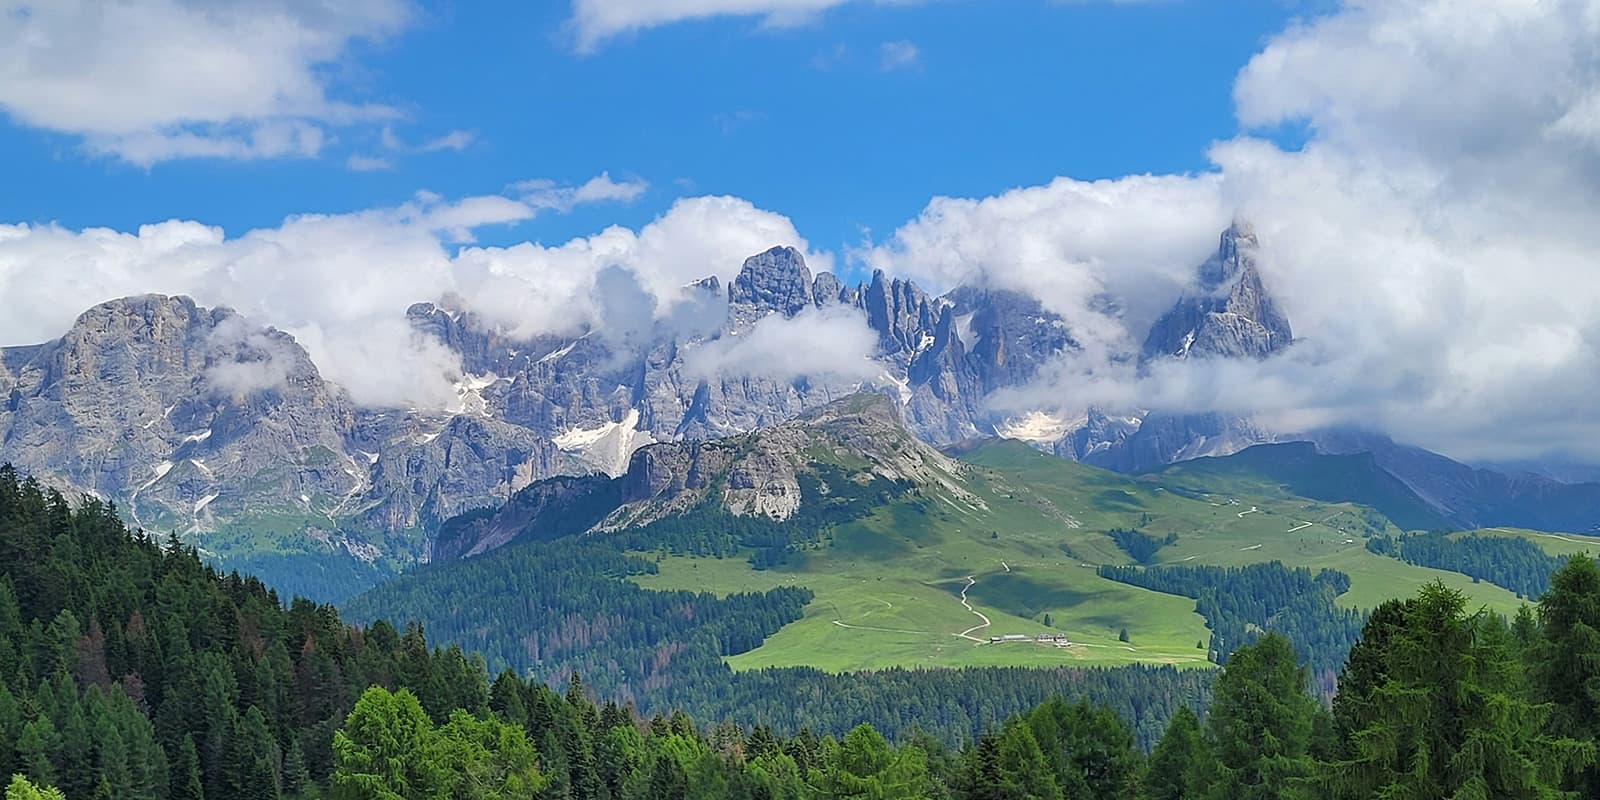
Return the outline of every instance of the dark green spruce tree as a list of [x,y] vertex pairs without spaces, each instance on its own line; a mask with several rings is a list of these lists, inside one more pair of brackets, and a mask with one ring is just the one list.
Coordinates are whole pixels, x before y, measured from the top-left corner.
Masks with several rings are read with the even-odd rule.
[[1537,799],[1563,797],[1560,787],[1571,769],[1592,757],[1592,744],[1546,734],[1547,708],[1528,701],[1525,676],[1504,619],[1482,612],[1468,613],[1466,596],[1437,582],[1425,586],[1416,598],[1401,607],[1399,619],[1385,617],[1386,632],[1374,631],[1373,641],[1383,641],[1368,653],[1377,670],[1341,690],[1352,694],[1350,706],[1364,709],[1363,714],[1345,717],[1347,733],[1341,749],[1349,756],[1331,765],[1325,779],[1336,797],[1480,798]]

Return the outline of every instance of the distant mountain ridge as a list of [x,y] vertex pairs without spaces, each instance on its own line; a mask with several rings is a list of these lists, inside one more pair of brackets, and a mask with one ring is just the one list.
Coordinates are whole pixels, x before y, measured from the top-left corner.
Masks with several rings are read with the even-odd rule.
[[1171,485],[1183,485],[1193,481],[1214,485],[1221,480],[1232,479],[1262,494],[1266,487],[1277,486],[1288,494],[1328,502],[1354,502],[1377,511],[1403,530],[1431,530],[1457,527],[1448,513],[1419,496],[1403,481],[1382,468],[1373,454],[1366,452],[1343,455],[1322,454],[1312,442],[1292,443],[1256,445],[1229,456],[1203,458],[1170,465],[1152,474]]
[[84,313],[65,337],[42,345],[0,350],[8,374],[0,420],[0,451],[8,461],[69,487],[116,501],[134,524],[187,534],[211,532],[245,521],[262,532],[317,542],[364,560],[419,553],[421,529],[472,507],[502,501],[535,477],[577,468],[554,444],[516,426],[470,414],[449,415],[362,409],[339,388],[323,379],[303,348],[286,333],[252,325],[230,310],[198,308],[189,298],[148,295],[102,304]]
[[[1079,348],[1070,321],[1017,291],[969,284],[935,297],[913,282],[877,273],[853,287],[829,273],[812,274],[798,250],[780,246],[752,256],[726,286],[714,276],[689,285],[675,318],[622,330],[592,329],[569,335],[511,336],[447,299],[414,304],[406,313],[414,330],[460,356],[457,401],[446,411],[362,408],[322,375],[293,337],[223,309],[204,309],[187,298],[150,295],[106,302],[85,312],[60,340],[0,351],[0,458],[68,487],[114,500],[135,524],[183,533],[215,556],[340,552],[360,562],[402,565],[431,557],[440,524],[469,510],[499,507],[531,483],[554,475],[626,474],[636,452],[652,444],[710,441],[778,426],[859,391],[881,392],[917,439],[936,446],[992,435],[1015,437],[1066,458],[1130,473],[1288,438],[1312,438],[1332,453],[1378,447],[1380,464],[1453,520],[1568,528],[1585,517],[1591,492],[1533,476],[1497,477],[1385,443],[1263,429],[1248,418],[1222,414],[1172,415],[1092,407],[1072,419],[1045,411],[1006,416],[988,408],[988,397],[998,390],[1027,386],[1053,358]],[[1142,369],[1156,369],[1163,360],[1269,358],[1290,345],[1294,333],[1260,273],[1256,234],[1242,221],[1221,234],[1216,252],[1196,270],[1194,285],[1152,326],[1137,357]],[[877,338],[869,380],[818,375],[784,378],[694,369],[695,355],[745,337],[759,326],[812,314],[854,315]],[[270,579],[272,566],[258,561],[252,567]],[[1437,465],[1447,478],[1422,474]],[[1484,490],[1502,499],[1478,502]]]
[[529,485],[501,507],[447,521],[435,541],[432,557],[436,561],[480,555],[516,540],[545,540],[638,527],[703,508],[735,518],[753,518],[782,523],[810,510],[806,506],[849,495],[844,484],[883,481],[905,488],[927,486],[981,507],[982,502],[962,488],[960,477],[967,467],[912,437],[903,425],[893,399],[879,393],[863,393],[843,398],[772,427],[720,440],[696,440],[648,445],[633,454],[628,468],[620,477],[556,478]]

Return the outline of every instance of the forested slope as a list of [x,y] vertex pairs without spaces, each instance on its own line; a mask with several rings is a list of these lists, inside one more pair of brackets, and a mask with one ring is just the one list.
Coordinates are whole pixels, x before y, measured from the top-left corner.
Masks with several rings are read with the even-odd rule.
[[[1600,572],[1586,555],[1573,556],[1551,579],[1549,593],[1513,621],[1471,610],[1464,595],[1437,584],[1375,610],[1341,670],[1331,710],[1309,692],[1309,675],[1286,638],[1271,633],[1232,651],[1204,716],[1180,708],[1148,756],[1127,717],[1146,720],[1209,672],[1154,670],[897,673],[885,676],[754,676],[708,689],[729,718],[698,721],[678,711],[642,718],[626,705],[600,700],[574,675],[563,693],[505,671],[491,682],[480,657],[428,646],[418,627],[348,626],[332,608],[295,600],[286,608],[255,579],[220,575],[179,544],[127,533],[112,508],[89,499],[77,507],[0,467],[0,773],[14,773],[7,800],[47,798],[154,798],[560,798],[564,800],[749,800],[1077,798],[1363,798],[1375,796],[1537,798],[1596,796],[1600,669]],[[827,706],[829,726],[850,727],[837,736],[802,727],[788,733],[760,719],[786,700],[794,710]],[[918,729],[923,723],[972,724],[974,697],[989,711],[1016,703],[1016,713],[988,719],[957,748]],[[1125,710],[1053,698],[1025,708],[1034,692],[1083,692],[1086,686]],[[887,698],[895,709],[895,737],[847,720],[881,712]]]

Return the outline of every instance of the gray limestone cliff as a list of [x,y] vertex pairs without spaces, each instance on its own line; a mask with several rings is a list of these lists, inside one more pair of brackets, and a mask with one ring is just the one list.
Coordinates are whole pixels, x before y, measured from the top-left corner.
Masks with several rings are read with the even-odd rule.
[[1198,283],[1153,325],[1140,354],[1143,361],[1168,357],[1263,358],[1287,348],[1294,338],[1290,323],[1266,289],[1257,266],[1258,238],[1248,222],[1238,221],[1222,234],[1217,252],[1200,267]]
[[[292,336],[180,297],[145,296],[109,302],[87,311],[59,341],[0,350],[0,458],[66,486],[114,500],[135,523],[192,536],[203,547],[307,544],[400,563],[467,552],[429,540],[443,521],[478,508],[497,507],[537,481],[559,475],[676,476],[684,490],[703,488],[706,473],[727,481],[729,510],[780,515],[798,495],[784,464],[745,458],[736,468],[718,464],[720,440],[766,429],[782,440],[790,422],[862,392],[876,393],[915,439],[938,445],[994,434],[1015,435],[1069,458],[1134,470],[1267,437],[1266,432],[1208,417],[1168,419],[1090,409],[1078,420],[1003,418],[988,405],[994,392],[1029,386],[1052,361],[1078,348],[1071,322],[1024,293],[982,285],[961,286],[941,297],[878,271],[854,287],[827,272],[813,274],[798,250],[781,246],[749,257],[728,284],[712,276],[684,287],[682,300],[662,319],[628,319],[625,326],[521,337],[497,328],[448,296],[406,310],[412,328],[460,357],[459,403],[448,411],[362,408],[322,375]],[[1254,235],[1242,223],[1225,232],[1217,253],[1200,268],[1195,285],[1150,332],[1142,359],[1261,357],[1286,348],[1293,334],[1260,277]],[[746,335],[767,320],[803,322],[813,314],[856,315],[875,337],[876,376],[869,380],[816,375],[787,378],[697,370],[698,349]],[[223,535],[247,524],[266,538],[254,543]],[[667,468],[673,459],[688,459],[693,468]]]
[[983,501],[962,487],[967,467],[918,440],[905,428],[893,398],[870,392],[844,397],[772,427],[724,439],[653,444],[634,453],[626,472],[615,478],[553,478],[525,488],[502,508],[469,514],[445,524],[433,551],[437,559],[475,556],[517,540],[548,539],[587,532],[599,534],[645,525],[668,517],[707,508],[736,517],[759,517],[774,521],[791,520],[808,501],[802,486],[808,475],[824,484],[818,490],[825,496],[840,494],[840,486],[827,487],[826,481],[866,482],[880,478],[904,487],[933,487],[978,506]]

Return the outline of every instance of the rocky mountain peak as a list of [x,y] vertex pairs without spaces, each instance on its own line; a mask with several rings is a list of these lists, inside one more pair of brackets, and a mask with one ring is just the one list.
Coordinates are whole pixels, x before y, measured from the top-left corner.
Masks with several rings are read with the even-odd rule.
[[932,488],[980,507],[984,501],[964,487],[965,466],[916,439],[902,424],[898,405],[887,395],[864,392],[848,395],[769,427],[722,439],[657,443],[635,451],[625,474],[615,478],[554,478],[537,482],[518,492],[506,506],[490,514],[475,514],[444,524],[441,538],[446,544],[433,550],[439,558],[479,554],[516,539],[624,529],[711,507],[733,516],[788,520],[809,503],[822,502],[822,497],[843,495],[849,484],[867,485],[881,479],[903,486]]
[[870,282],[859,295],[866,314],[868,325],[878,333],[881,352],[887,354],[916,353],[930,343],[938,321],[939,311],[937,303],[916,284],[908,280],[896,279],[890,280],[881,269],[874,271]]
[[1152,326],[1141,353],[1141,362],[1164,358],[1214,357],[1225,358],[1263,358],[1286,349],[1294,338],[1290,323],[1266,288],[1257,265],[1259,242],[1251,224],[1238,219],[1221,235],[1217,251],[1199,268],[1198,286],[1184,296]]
[[203,338],[221,319],[234,315],[230,309],[202,310],[189,297],[147,294],[103,302],[83,312],[58,343],[66,359],[85,357],[98,350],[101,343],[112,341],[124,343],[124,353],[136,359],[142,369],[186,369],[185,358],[196,341]]
[[1220,235],[1218,250],[1200,267],[1200,286],[1203,291],[1215,292],[1238,281],[1243,274],[1256,272],[1256,252],[1260,244],[1253,226],[1248,220],[1237,219]]
[[844,287],[837,277],[831,273],[823,272],[816,275],[813,285],[813,293],[814,301],[818,307],[842,303],[848,298]]
[[1042,365],[1062,351],[1076,349],[1079,345],[1072,339],[1066,320],[1045,308],[1036,298],[1013,290],[963,285],[945,296],[954,304],[956,328],[978,373],[984,394],[1002,387],[1023,385],[1035,376]]
[[814,303],[812,276],[801,253],[793,247],[779,246],[749,258],[744,263],[739,273],[729,287],[729,303],[754,306],[791,316]]
[[834,426],[892,427],[901,429],[903,421],[898,404],[889,395],[876,392],[860,392],[810,410],[800,415],[796,421],[801,424],[822,428]]

